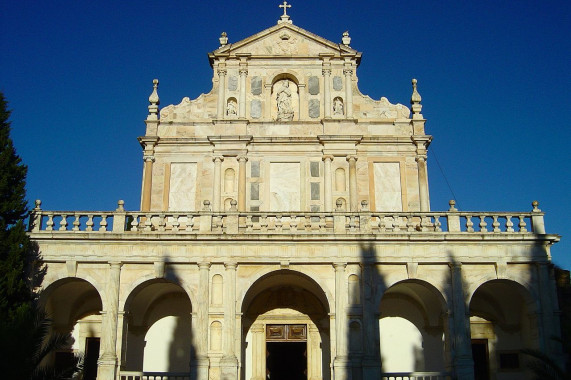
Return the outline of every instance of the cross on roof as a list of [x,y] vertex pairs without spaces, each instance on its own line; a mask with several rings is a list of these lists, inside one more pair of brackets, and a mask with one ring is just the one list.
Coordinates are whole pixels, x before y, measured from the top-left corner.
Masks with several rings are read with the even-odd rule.
[[291,8],[291,5],[288,4],[287,1],[284,1],[282,5],[279,5],[279,7],[284,9],[284,13],[283,16],[287,16],[287,8]]

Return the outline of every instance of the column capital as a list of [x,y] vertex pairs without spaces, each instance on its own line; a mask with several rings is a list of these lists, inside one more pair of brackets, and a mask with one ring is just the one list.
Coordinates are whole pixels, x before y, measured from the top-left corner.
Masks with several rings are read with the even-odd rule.
[[325,76],[330,76],[331,74],[331,68],[323,68],[322,70],[322,74]]
[[239,75],[242,76],[247,76],[248,74],[248,69],[245,67],[240,67],[239,70]]
[[327,160],[331,161],[335,158],[334,157],[333,155],[323,155],[322,158],[323,161],[327,161]]
[[235,262],[225,262],[224,265],[227,270],[236,270],[237,266],[237,263]]
[[451,262],[447,265],[454,271],[461,271],[462,267],[462,263],[458,262]]
[[212,161],[216,163],[217,162],[223,162],[225,157],[217,155],[219,156],[213,156]]
[[217,72],[219,76],[225,76],[227,73],[227,69],[225,68],[221,68],[217,69]]
[[209,262],[199,262],[198,265],[199,269],[202,270],[207,270],[211,267],[211,263]]
[[347,76],[352,76],[353,74],[353,69],[351,68],[344,68],[343,71],[344,75]]
[[110,261],[109,264],[111,268],[121,268],[123,264],[122,262],[118,261]]
[[155,162],[155,157],[152,155],[144,155],[143,157],[143,161],[146,162]]
[[347,161],[350,162],[352,161],[355,162],[358,160],[358,157],[354,155],[348,155],[346,158]]
[[415,161],[418,163],[422,163],[426,162],[427,158],[427,155],[419,155],[415,157]]
[[337,263],[333,263],[333,267],[334,267],[336,272],[344,271],[347,265],[347,263],[343,262],[339,262]]
[[246,162],[248,161],[248,157],[247,156],[243,156],[243,155],[241,156],[237,156],[236,158],[238,162]]

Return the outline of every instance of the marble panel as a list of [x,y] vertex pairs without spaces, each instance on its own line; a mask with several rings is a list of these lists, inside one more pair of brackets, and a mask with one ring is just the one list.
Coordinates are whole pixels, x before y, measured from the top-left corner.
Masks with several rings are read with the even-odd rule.
[[320,115],[320,101],[317,99],[313,99],[309,100],[309,108],[308,112],[310,117],[313,118],[318,118]]
[[258,76],[254,76],[251,80],[251,91],[253,95],[260,95],[262,92],[262,78]]
[[256,183],[251,183],[250,190],[250,199],[253,200],[259,200],[259,183],[255,182]]
[[255,119],[259,119],[261,117],[262,111],[262,105],[260,100],[256,99],[255,99],[251,101],[251,106],[250,113],[251,117]]
[[228,90],[233,91],[237,90],[238,82],[238,77],[236,76],[230,76],[228,79]]
[[309,78],[308,83],[308,90],[311,95],[318,95],[319,93],[319,78],[315,76],[313,76]]
[[270,211],[301,211],[300,202],[300,163],[270,163]]
[[251,161],[251,177],[260,177],[260,161]]
[[337,91],[339,91],[343,89],[343,79],[339,76],[334,76],[333,79],[333,89]]
[[381,163],[374,163],[374,179],[375,199],[376,211],[402,211],[402,195],[400,169],[400,164],[397,162],[385,162]]
[[194,211],[195,209],[196,191],[197,163],[171,163],[171,169],[169,195],[169,210],[174,211]]
[[319,200],[320,198],[320,184],[315,182],[312,182],[311,185],[311,200]]
[[311,177],[319,177],[319,162],[310,162],[310,173]]

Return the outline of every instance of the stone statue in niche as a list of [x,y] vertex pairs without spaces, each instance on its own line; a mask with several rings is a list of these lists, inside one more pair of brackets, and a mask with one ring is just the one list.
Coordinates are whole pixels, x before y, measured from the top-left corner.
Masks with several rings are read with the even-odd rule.
[[237,114],[237,104],[235,100],[233,99],[229,99],[227,105],[227,116],[236,116]]
[[289,80],[286,79],[281,82],[281,87],[277,93],[277,121],[289,121],[293,120],[294,112],[292,106],[292,95],[291,90],[289,87]]
[[338,97],[334,99],[333,106],[333,114],[336,115],[344,115],[344,112],[343,101],[339,98]]

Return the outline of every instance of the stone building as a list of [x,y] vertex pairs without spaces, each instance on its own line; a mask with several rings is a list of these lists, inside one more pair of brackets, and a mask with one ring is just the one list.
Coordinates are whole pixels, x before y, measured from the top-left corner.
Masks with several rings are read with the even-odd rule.
[[535,201],[530,212],[466,212],[457,210],[453,201],[447,211],[430,211],[426,156],[432,137],[426,134],[416,79],[412,81],[411,108],[360,94],[356,74],[362,54],[353,48],[347,31],[336,44],[292,24],[285,1],[278,24],[233,44],[223,32],[219,47],[208,55],[213,72],[212,92],[159,109],[158,80],[154,81],[144,135],[139,139],[143,149],[144,168],[140,211],[125,211],[122,201],[114,212],[43,211],[37,201],[29,233],[39,245],[47,266],[42,298],[57,331],[72,332],[73,344],[68,351],[55,354],[56,363],[75,351],[85,351],[87,379],[293,380],[396,379],[526,379],[520,348],[535,348],[556,357],[560,349],[550,337],[560,335],[549,247],[560,237],[545,232],[543,215]]

